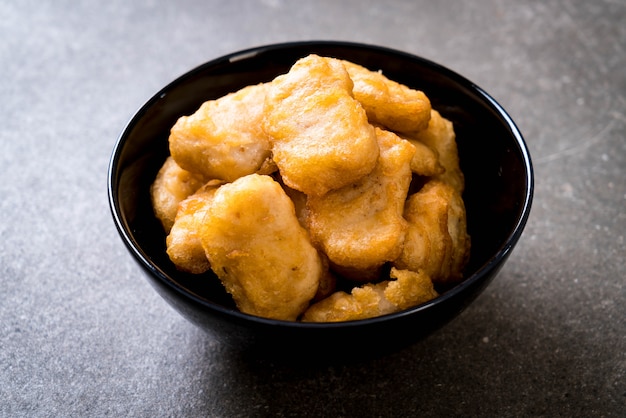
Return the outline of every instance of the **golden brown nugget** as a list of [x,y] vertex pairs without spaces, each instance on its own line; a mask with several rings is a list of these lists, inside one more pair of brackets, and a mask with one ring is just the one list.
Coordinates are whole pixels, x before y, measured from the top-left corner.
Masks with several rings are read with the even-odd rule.
[[178,164],[186,170],[202,174],[205,178],[231,181],[248,174],[259,172],[266,174],[272,171],[270,144],[262,128],[263,113],[266,86],[261,84],[246,87],[238,91],[214,100],[206,101],[193,115],[180,117],[170,131],[169,144],[171,154]]
[[267,95],[265,129],[270,138],[274,160],[286,185],[309,195],[319,196],[352,183],[372,171],[378,157],[378,146],[373,128],[368,122],[366,113],[361,106],[352,96],[352,81],[340,61],[311,55],[297,61],[288,73],[277,77],[270,84]]
[[211,181],[180,203],[174,224],[166,238],[167,253],[170,259],[179,270],[195,274],[204,273],[210,269],[210,265],[203,248],[199,235],[199,231],[204,219],[205,214],[215,192],[222,182],[218,181]]
[[366,284],[352,289],[351,293],[340,291],[334,293],[327,298],[313,304],[305,311],[302,321],[307,322],[331,322],[355,320],[370,318],[392,313],[409,308],[433,299],[438,296],[430,279],[424,272],[415,272],[391,268],[390,279],[377,284]]
[[393,263],[397,268],[415,271],[423,271],[436,283],[456,282],[462,278],[462,270],[467,260],[469,253],[470,239],[467,233],[465,208],[461,196],[454,188],[447,184],[436,180],[431,180],[418,192],[410,196],[407,202],[404,215],[409,224],[401,256]]
[[305,312],[302,318],[302,322],[335,322],[357,320],[375,317],[381,315],[396,312],[396,307],[384,298],[384,289],[387,283],[380,283],[378,284],[365,284],[360,287],[356,287],[349,293],[342,291],[338,291],[332,294],[328,297],[311,305]]
[[413,173],[422,176],[430,177],[443,174],[445,170],[439,161],[438,153],[433,149],[419,141],[409,138],[403,138],[406,139],[415,147],[416,151],[411,161],[411,169]]
[[431,300],[438,296],[431,279],[424,271],[419,271],[399,270],[393,267],[390,272],[390,280],[385,288],[384,292],[385,298],[395,306],[398,311],[413,307]]
[[200,232],[201,241],[212,269],[219,278],[242,312],[269,318],[295,321],[316,294],[321,276],[325,274],[317,251],[310,243],[307,232],[299,223],[292,203],[278,183],[268,176],[252,174],[222,186],[217,190],[207,211]]
[[371,122],[380,124],[393,131],[408,133],[416,132],[425,129],[431,116],[431,104],[427,96],[421,91],[412,89],[404,85],[391,80],[381,73],[373,71],[354,63],[347,61],[342,61],[354,83],[353,93],[355,98],[363,105]]
[[412,139],[420,142],[435,150],[438,156],[439,162],[444,169],[444,172],[435,176],[435,178],[450,185],[461,194],[464,189],[464,176],[461,170],[455,132],[452,122],[442,117],[440,113],[433,109],[431,119],[426,129],[412,136]]
[[307,225],[313,241],[329,258],[332,264],[338,266],[342,273],[349,269],[354,270],[352,279],[358,279],[360,271],[365,279],[371,278],[367,271],[375,270],[386,262],[393,260],[400,255],[407,224],[403,216],[403,210],[411,178],[410,162],[415,151],[414,146],[391,132],[376,128],[376,132],[379,143],[380,155],[376,166],[372,172],[355,183],[330,192],[320,197],[310,196],[307,201]]
[[178,210],[179,203],[200,188],[205,182],[203,176],[195,174],[181,168],[171,156],[168,157],[159,171],[150,189],[151,200],[153,209],[156,217],[160,220],[166,233],[168,233],[172,227]]

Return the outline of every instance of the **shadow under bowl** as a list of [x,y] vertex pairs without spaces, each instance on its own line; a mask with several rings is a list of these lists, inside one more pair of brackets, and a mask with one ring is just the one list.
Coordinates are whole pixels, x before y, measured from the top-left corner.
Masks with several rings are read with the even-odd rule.
[[[416,342],[446,324],[472,302],[494,278],[518,241],[528,219],[533,193],[533,170],[528,150],[520,132],[504,109],[491,97],[475,84],[447,68],[420,57],[383,47],[343,42],[313,41],[271,45],[241,51],[210,61],[184,74],[150,98],[136,113],[119,136],[111,157],[108,175],[109,203],[115,225],[128,250],[143,269],[152,286],[172,307],[189,320],[236,349],[261,355],[281,355],[311,353],[318,357],[367,356],[394,351]],[[466,182],[464,197],[467,211],[468,231],[472,238],[471,256],[462,281],[433,300],[404,311],[371,319],[334,323],[306,323],[272,320],[241,313],[213,274],[193,275],[177,271],[165,252],[165,233],[153,213],[149,195],[149,187],[168,154],[168,132],[179,117],[193,113],[204,101],[217,98],[248,85],[269,81],[280,74],[286,73],[296,60],[311,53],[349,60],[374,70],[381,70],[388,78],[425,92],[435,109],[454,123],[461,163]]]

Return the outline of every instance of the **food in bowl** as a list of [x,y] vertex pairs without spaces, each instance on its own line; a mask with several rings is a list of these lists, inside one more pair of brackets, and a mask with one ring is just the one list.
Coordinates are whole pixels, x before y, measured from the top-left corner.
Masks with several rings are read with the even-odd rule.
[[[148,283],[176,312],[229,348],[253,357],[290,358],[299,364],[301,359],[339,362],[384,355],[412,344],[442,328],[472,304],[497,276],[513,252],[523,232],[531,211],[534,183],[534,177],[530,155],[523,136],[506,110],[488,93],[471,81],[442,65],[409,53],[378,46],[334,41],[304,41],[260,46],[215,58],[186,72],[154,93],[132,116],[121,132],[112,151],[107,178],[109,203],[113,222],[132,259],[136,261]],[[221,97],[249,85],[268,82],[289,70],[298,59],[312,53],[344,59],[381,72],[391,79],[427,94],[433,108],[453,124],[464,181],[463,199],[467,213],[467,229],[472,238],[471,255],[460,282],[449,285],[436,284],[439,297],[395,313],[360,320],[333,322],[309,322],[276,320],[241,312],[212,270],[199,275],[185,272],[175,267],[166,252],[166,233],[154,213],[150,200],[150,187],[170,153],[168,142],[171,128],[182,115],[191,115],[207,100]],[[320,287],[333,285],[322,281]]]
[[217,276],[242,312],[273,319],[310,322],[333,322],[370,318],[412,307],[437,297],[436,286],[459,282],[469,255],[470,246],[463,195],[464,183],[452,123],[435,110],[424,93],[388,79],[384,74],[344,60],[311,54],[296,61],[289,71],[268,82],[252,85],[203,103],[192,115],[180,117],[170,131],[169,142],[170,155],[151,186],[153,210],[167,233],[167,255],[179,270],[200,275],[210,269]]

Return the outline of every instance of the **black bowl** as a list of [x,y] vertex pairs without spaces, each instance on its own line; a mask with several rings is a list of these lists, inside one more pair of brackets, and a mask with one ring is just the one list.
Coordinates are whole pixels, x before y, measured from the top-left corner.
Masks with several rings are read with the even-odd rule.
[[[420,57],[382,47],[342,42],[296,42],[259,47],[234,53],[211,61],[194,69],[175,80],[153,96],[133,117],[120,135],[112,154],[108,176],[109,202],[115,224],[129,251],[146,273],[150,283],[166,301],[186,318],[233,347],[257,353],[300,353],[304,350],[319,357],[352,355],[361,356],[392,351],[413,343],[447,323],[472,302],[496,275],[518,241],[528,218],[533,194],[533,173],[530,157],[522,136],[510,117],[496,101],[476,85],[452,71]],[[446,291],[434,300],[401,312],[371,319],[326,324],[289,322],[261,318],[239,312],[216,278],[210,274],[200,277],[178,272],[165,253],[165,235],[152,210],[149,197],[149,187],[168,154],[168,136],[170,128],[180,116],[193,113],[204,101],[216,98],[251,84],[268,81],[287,71],[296,60],[311,53],[349,60],[375,70],[380,69],[389,78],[425,92],[431,100],[433,107],[454,123],[462,166],[466,180],[465,198],[469,232],[472,237],[471,257],[462,282]]]

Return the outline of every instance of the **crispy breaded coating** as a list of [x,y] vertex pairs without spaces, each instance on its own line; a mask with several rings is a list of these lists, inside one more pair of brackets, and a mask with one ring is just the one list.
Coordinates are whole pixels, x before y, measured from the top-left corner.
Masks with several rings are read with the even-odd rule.
[[407,202],[404,215],[409,224],[401,256],[393,263],[397,268],[418,271],[422,270],[436,283],[456,282],[462,278],[462,270],[466,263],[469,255],[470,239],[466,230],[466,216],[464,203],[460,195],[452,186],[437,180],[431,180],[418,192],[410,196]]
[[407,224],[403,216],[403,210],[411,178],[410,162],[415,151],[414,146],[391,132],[375,128],[380,150],[378,161],[373,171],[355,183],[330,192],[321,197],[309,196],[307,203],[307,226],[313,241],[326,254],[333,265],[344,274],[346,270],[353,270],[350,278],[359,280],[360,276],[367,280],[371,278],[368,272],[372,270],[376,271],[381,265],[398,257],[401,251]]
[[310,243],[307,232],[298,222],[293,204],[279,184],[269,176],[252,174],[222,186],[217,190],[206,212],[200,233],[203,248],[214,272],[219,278],[242,312],[269,318],[295,321],[316,294],[321,276],[325,274],[318,252]]
[[376,72],[354,63],[347,61],[342,61],[354,83],[354,97],[362,104],[366,111],[370,122],[380,124],[393,131],[405,133],[417,132],[426,128],[431,115],[431,104],[427,96],[421,91],[413,89],[389,79],[380,72]]
[[167,253],[170,259],[179,270],[195,274],[204,273],[210,269],[210,265],[203,248],[200,240],[199,231],[204,219],[205,214],[215,192],[222,182],[218,181],[211,181],[202,187],[192,195],[181,202],[173,225],[166,239]]
[[264,117],[265,83],[246,87],[215,100],[206,101],[193,115],[180,117],[170,131],[169,144],[171,154],[178,164],[187,170],[202,174],[205,178],[232,181],[247,174],[258,173],[268,174],[275,168],[271,162],[270,144],[262,128],[262,122]]
[[178,210],[179,203],[200,188],[205,182],[203,176],[195,174],[183,169],[169,156],[160,169],[150,189],[151,202],[156,218],[159,219],[166,233],[168,233],[172,227]]
[[367,284],[352,289],[351,293],[340,291],[334,293],[325,299],[311,305],[305,312],[302,319],[305,322],[332,322],[358,320],[375,317],[400,311],[428,301],[438,296],[429,277],[423,272],[414,272],[392,268],[390,275],[391,279],[377,284]]
[[309,195],[319,196],[352,183],[372,171],[378,157],[378,146],[373,128],[369,123],[362,107],[352,96],[352,82],[341,61],[310,55],[297,61],[287,74],[276,77],[269,85],[266,103],[265,129],[270,138],[274,160],[286,185]]
[[435,175],[434,178],[450,185],[461,194],[464,189],[464,176],[461,170],[457,144],[453,124],[448,120],[441,116],[436,110],[432,110],[431,119],[426,129],[413,135],[411,139],[421,142],[437,152],[440,165],[445,169],[443,173]]
[[413,173],[422,176],[430,177],[443,174],[446,171],[439,161],[439,157],[437,151],[419,141],[409,138],[403,138],[410,142],[415,147],[416,151],[411,161],[411,169]]
[[431,300],[438,296],[431,279],[424,271],[419,271],[399,270],[393,267],[390,272],[390,279],[384,291],[385,298],[389,301],[399,310],[403,310]]
[[356,320],[370,318],[386,314],[396,312],[395,306],[385,299],[384,294],[385,283],[378,284],[365,284],[360,287],[356,287],[349,293],[342,291],[337,291],[326,298],[311,305],[305,312],[302,318],[302,322],[335,322]]

